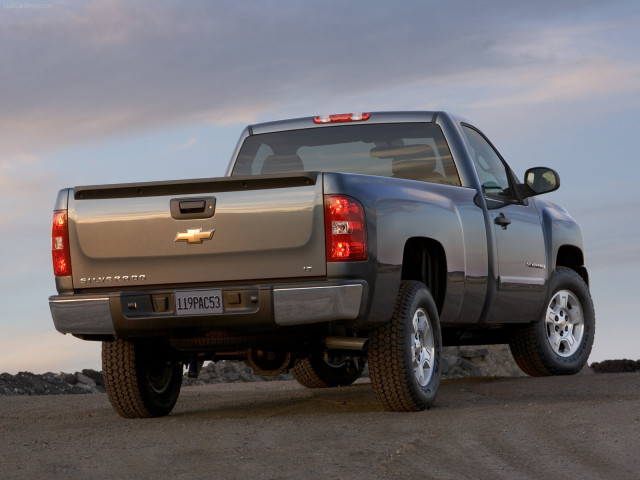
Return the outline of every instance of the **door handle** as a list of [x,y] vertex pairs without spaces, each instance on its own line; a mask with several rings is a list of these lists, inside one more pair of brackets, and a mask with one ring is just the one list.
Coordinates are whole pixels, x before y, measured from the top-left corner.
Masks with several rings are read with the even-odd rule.
[[497,225],[501,226],[503,230],[506,230],[508,226],[511,222],[511,220],[505,216],[501,211],[500,214],[495,218],[494,223]]

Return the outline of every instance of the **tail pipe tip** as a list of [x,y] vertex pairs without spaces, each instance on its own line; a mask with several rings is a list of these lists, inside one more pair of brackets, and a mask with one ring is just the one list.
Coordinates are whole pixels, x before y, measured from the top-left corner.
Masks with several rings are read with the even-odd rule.
[[340,350],[363,351],[367,349],[369,341],[369,338],[348,337],[344,337],[330,336],[325,339],[325,346],[330,350]]

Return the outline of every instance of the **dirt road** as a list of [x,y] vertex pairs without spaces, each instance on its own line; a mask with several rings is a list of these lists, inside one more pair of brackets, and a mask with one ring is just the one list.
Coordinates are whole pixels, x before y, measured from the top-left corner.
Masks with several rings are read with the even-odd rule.
[[112,411],[105,394],[46,397],[0,397],[0,477],[7,479],[192,479],[345,479],[412,478],[435,479],[517,479],[521,478],[640,479],[640,373],[545,378],[471,379],[444,381],[435,407],[429,411],[410,414],[382,413],[367,383],[346,388],[310,391],[290,382],[215,385],[185,388],[171,417],[147,420],[123,420]]

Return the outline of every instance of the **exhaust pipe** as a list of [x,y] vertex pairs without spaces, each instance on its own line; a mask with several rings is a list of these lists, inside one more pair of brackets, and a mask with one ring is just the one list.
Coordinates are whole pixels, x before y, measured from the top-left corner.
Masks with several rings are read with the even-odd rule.
[[366,350],[368,346],[369,340],[368,338],[344,337],[330,336],[325,339],[325,346],[330,350],[344,350],[361,351]]

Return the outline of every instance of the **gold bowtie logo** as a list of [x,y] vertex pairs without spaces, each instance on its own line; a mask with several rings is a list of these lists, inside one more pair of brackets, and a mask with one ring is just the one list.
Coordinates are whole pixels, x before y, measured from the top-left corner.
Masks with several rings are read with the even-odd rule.
[[205,240],[210,240],[213,236],[215,229],[203,231],[202,227],[197,229],[188,229],[187,232],[178,232],[174,240],[175,242],[184,241],[190,244],[195,243],[201,243]]

